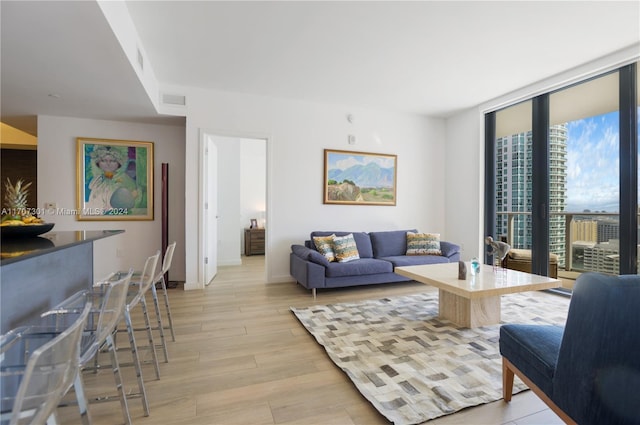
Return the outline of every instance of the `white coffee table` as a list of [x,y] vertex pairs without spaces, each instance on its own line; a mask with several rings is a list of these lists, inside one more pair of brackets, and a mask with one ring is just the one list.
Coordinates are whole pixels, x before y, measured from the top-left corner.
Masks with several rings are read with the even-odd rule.
[[458,262],[441,264],[395,267],[395,273],[408,277],[419,282],[437,287],[439,291],[439,316],[455,323],[460,326],[470,328],[500,323],[501,313],[500,295],[561,287],[561,280],[513,270],[499,268],[495,270],[491,265],[481,265],[480,272],[476,275],[470,275],[470,263],[466,263],[467,269],[467,278],[463,280],[458,280]]

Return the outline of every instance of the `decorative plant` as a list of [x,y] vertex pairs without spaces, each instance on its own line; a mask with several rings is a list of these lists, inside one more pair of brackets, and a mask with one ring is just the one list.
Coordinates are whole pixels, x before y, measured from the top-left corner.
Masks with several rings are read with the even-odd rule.
[[27,207],[27,198],[32,181],[25,184],[21,178],[13,185],[8,177],[5,186],[6,191],[4,201],[4,206],[2,210],[2,225],[14,225],[39,224],[44,221],[32,214],[32,209]]

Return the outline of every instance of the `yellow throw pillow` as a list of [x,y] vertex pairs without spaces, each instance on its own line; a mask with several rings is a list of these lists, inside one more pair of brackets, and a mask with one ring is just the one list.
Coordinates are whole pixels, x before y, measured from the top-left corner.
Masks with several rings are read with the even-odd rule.
[[356,260],[360,258],[359,255],[353,234],[348,234],[348,235],[340,237],[334,235],[333,240],[333,245],[336,258],[338,262],[346,262]]
[[440,234],[432,233],[419,233],[407,232],[407,248],[406,255],[442,255],[440,244]]
[[333,239],[335,236],[335,234],[323,237],[313,237],[313,241],[316,248],[318,252],[322,254],[329,262],[336,261],[333,244]]

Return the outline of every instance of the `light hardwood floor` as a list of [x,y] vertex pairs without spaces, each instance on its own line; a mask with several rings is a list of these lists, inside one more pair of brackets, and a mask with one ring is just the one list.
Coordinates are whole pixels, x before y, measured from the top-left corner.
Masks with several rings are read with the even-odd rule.
[[[243,265],[220,267],[216,279],[205,290],[187,291],[171,288],[170,297],[177,341],[169,343],[170,362],[161,364],[161,379],[155,381],[151,365],[145,365],[144,371],[151,412],[150,417],[143,417],[139,398],[128,400],[133,421],[137,424],[172,425],[292,424],[345,425],[355,424],[370,425],[390,423],[363,398],[343,372],[333,364],[323,350],[299,323],[288,307],[369,299],[434,290],[416,282],[319,291],[316,301],[304,287],[291,283],[264,284],[264,256],[243,257]],[[563,423],[530,390],[515,396],[509,405],[501,400],[430,421],[429,425],[448,424],[559,424]],[[90,405],[95,424],[118,424],[123,422],[118,401]],[[112,375],[104,370],[97,374],[84,374],[89,395],[97,395],[114,388]],[[63,424],[80,423],[75,406],[59,409]],[[135,378],[130,368],[123,368],[127,389],[135,392]],[[143,344],[144,334],[137,333],[138,344]],[[119,345],[124,346],[126,337],[120,337]]]

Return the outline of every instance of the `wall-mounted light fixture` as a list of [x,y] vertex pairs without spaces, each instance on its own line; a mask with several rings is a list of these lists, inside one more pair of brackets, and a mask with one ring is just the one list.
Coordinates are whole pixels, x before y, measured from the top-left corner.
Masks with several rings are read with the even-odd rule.
[[[352,134],[349,134],[348,137],[348,144],[352,145],[356,144],[356,136]],[[352,114],[347,114],[346,117],[347,121],[351,124],[353,124],[354,118]]]

